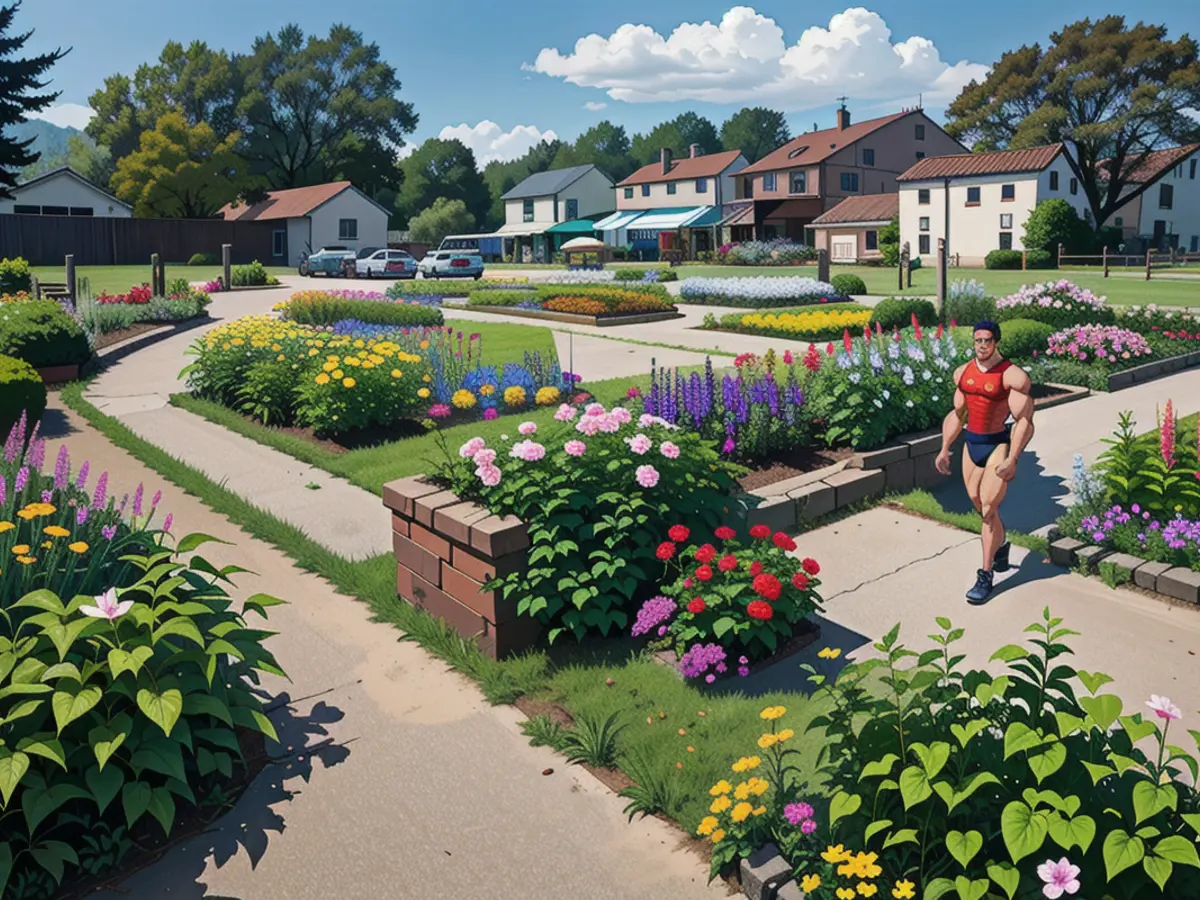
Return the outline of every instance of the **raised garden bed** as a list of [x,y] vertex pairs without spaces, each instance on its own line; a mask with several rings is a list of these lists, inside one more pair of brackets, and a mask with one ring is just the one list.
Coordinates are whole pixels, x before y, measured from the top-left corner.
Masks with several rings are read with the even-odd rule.
[[1152,380],[1174,372],[1200,365],[1200,351],[1193,351],[1189,353],[1154,361],[1108,375],[1108,391],[1116,391],[1140,383]]
[[589,325],[599,327],[607,327],[621,325],[643,324],[683,318],[683,314],[675,310],[661,312],[630,315],[595,316],[547,311],[529,310],[508,306],[495,306],[471,305],[464,308],[469,310],[508,316],[540,320],[549,320],[572,324]]
[[1189,568],[1175,566],[1165,563],[1146,560],[1130,554],[1116,552],[1100,546],[1090,545],[1071,537],[1058,537],[1050,544],[1050,559],[1056,564],[1069,568],[1081,568],[1091,574],[1098,574],[1102,563],[1110,564],[1126,581],[1143,590],[1195,606],[1200,606],[1200,573]]

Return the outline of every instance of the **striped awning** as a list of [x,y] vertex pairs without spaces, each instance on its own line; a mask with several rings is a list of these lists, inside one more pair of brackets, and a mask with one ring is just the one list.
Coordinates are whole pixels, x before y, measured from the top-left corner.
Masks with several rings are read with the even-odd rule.
[[633,211],[618,211],[605,218],[594,223],[594,229],[598,231],[612,231],[628,227],[630,223],[639,218],[646,211],[640,210]]

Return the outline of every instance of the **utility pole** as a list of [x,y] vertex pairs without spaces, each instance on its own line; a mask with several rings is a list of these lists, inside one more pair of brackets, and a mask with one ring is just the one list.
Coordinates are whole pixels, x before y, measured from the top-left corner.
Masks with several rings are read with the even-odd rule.
[[952,181],[948,178],[944,178],[944,217],[943,242],[946,252],[939,258],[940,278],[943,284],[948,284],[948,274],[946,270],[950,253],[950,211],[951,207],[950,198],[950,186]]

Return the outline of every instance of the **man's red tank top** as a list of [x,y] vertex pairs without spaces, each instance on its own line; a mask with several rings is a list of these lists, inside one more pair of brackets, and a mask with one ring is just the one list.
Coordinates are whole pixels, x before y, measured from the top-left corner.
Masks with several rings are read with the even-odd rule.
[[957,386],[965,394],[967,409],[967,430],[979,434],[992,434],[1002,431],[1009,412],[1008,400],[1010,391],[1003,383],[1003,374],[1012,364],[1007,358],[985,372],[980,370],[974,358],[966,366]]

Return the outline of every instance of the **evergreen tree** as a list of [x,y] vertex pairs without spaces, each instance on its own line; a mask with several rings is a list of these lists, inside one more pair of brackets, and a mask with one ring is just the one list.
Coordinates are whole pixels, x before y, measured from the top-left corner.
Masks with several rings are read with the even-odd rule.
[[60,93],[42,94],[31,93],[45,88],[48,83],[41,78],[67,52],[59,49],[54,52],[31,58],[15,58],[33,32],[16,35],[12,34],[13,21],[20,5],[19,1],[9,6],[0,7],[0,197],[11,198],[10,189],[16,186],[19,172],[39,159],[40,154],[29,149],[33,139],[18,141],[7,137],[7,129],[25,119],[29,113],[40,112],[56,100]]

